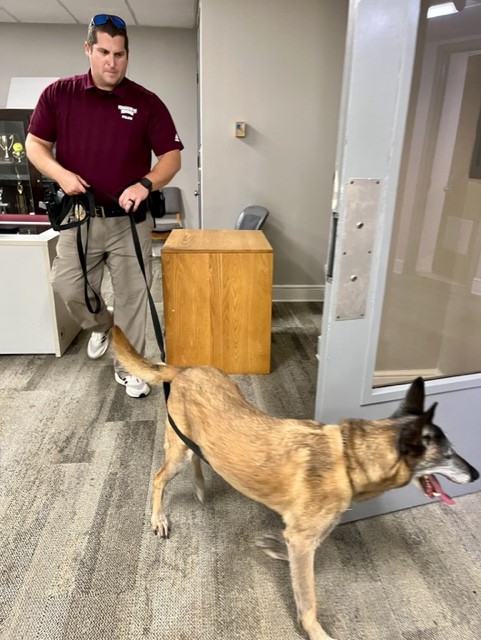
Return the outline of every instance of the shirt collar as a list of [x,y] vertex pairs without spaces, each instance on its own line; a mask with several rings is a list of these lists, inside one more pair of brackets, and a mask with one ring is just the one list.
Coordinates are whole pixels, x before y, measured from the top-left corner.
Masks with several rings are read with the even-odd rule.
[[[110,92],[99,90],[102,93],[109,93],[123,97],[126,95],[128,80],[124,77],[122,81]],[[92,79],[91,71],[90,70],[85,74],[83,82],[84,82],[84,90],[98,90]]]

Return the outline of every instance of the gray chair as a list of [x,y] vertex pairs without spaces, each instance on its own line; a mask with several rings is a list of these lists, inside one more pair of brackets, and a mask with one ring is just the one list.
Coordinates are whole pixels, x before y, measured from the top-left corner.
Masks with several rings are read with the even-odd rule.
[[257,205],[252,205],[245,208],[238,217],[235,224],[235,229],[242,230],[260,230],[263,226],[270,212],[265,207]]
[[181,191],[179,187],[168,186],[163,188],[163,192],[165,200],[165,206],[166,214],[161,218],[155,218],[155,226],[152,232],[152,239],[167,239],[173,229],[183,228],[183,213]]

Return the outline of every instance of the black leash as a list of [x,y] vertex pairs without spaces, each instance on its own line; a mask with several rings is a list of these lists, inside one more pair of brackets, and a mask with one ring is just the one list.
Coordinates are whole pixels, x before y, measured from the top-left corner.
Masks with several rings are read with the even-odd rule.
[[[156,338],[158,344],[162,362],[166,361],[164,344],[161,326],[150,289],[147,281],[141,247],[136,227],[136,223],[133,215],[129,214],[134,246],[139,265],[143,275],[147,291],[150,310]],[[199,446],[184,434],[179,429],[168,411],[167,403],[170,392],[170,383],[164,381],[163,386],[168,419],[171,426],[180,439],[201,459],[206,463],[209,464],[202,452]]]
[[[86,259],[88,248],[88,235],[90,223],[90,216],[86,222],[86,232],[85,249],[82,244],[81,226],[77,226],[77,236],[76,236],[78,255],[84,277],[84,296],[86,305],[90,313],[96,314],[100,311],[101,305],[100,297],[90,284],[88,280]],[[88,290],[89,288],[95,299],[95,308],[91,304]]]
[[[44,199],[48,217],[53,229],[60,232],[66,229],[77,227],[76,241],[79,260],[84,278],[84,298],[88,311],[95,315],[101,310],[101,298],[89,283],[87,269],[87,260],[89,229],[91,217],[95,214],[95,202],[93,193],[88,189],[82,194],[76,194],[71,196],[64,194],[59,202],[57,200],[58,192],[49,191],[45,194]],[[81,226],[86,225],[85,243],[83,247]],[[94,307],[90,300],[89,289],[95,301]]]
[[[84,294],[86,305],[90,313],[96,314],[100,311],[101,305],[100,297],[90,284],[88,280],[87,269],[87,260],[89,229],[91,217],[95,211],[95,202],[93,194],[91,191],[87,190],[83,197],[86,201],[83,206],[88,205],[88,212],[86,209],[86,229],[85,248],[83,247],[82,242],[81,225],[77,225],[77,235],[76,240],[79,259],[84,277]],[[89,290],[93,295],[95,302],[95,307],[92,306],[89,296]],[[71,226],[67,224],[66,227]]]

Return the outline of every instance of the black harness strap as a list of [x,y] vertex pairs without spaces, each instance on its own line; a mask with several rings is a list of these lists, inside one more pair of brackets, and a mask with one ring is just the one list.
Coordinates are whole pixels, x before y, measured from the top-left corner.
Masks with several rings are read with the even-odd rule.
[[[150,309],[155,333],[161,356],[162,362],[165,362],[165,352],[161,326],[155,306],[146,277],[145,268],[139,239],[134,218],[132,215],[129,215],[131,226],[134,245],[137,257],[146,285]],[[184,434],[179,429],[168,411],[167,402],[170,392],[170,383],[164,381],[163,387],[166,404],[167,414],[169,423],[177,435],[184,443],[190,449],[201,459],[208,464],[209,463],[204,456],[199,446]]]
[[[199,446],[193,441],[180,431],[167,409],[167,416],[170,424],[173,429],[177,435],[184,443],[189,448],[201,459],[206,463],[209,464],[209,463],[204,456]],[[164,381],[163,386],[166,403],[170,392],[170,383]]]

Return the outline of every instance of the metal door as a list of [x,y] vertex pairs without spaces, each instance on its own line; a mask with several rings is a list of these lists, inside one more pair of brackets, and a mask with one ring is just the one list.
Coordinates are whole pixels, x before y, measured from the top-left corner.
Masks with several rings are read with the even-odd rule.
[[[481,100],[468,109],[454,107],[463,104],[479,65],[467,62],[481,50],[478,28],[470,31],[475,14],[453,16],[457,42],[437,24],[426,19],[428,2],[417,0],[351,0],[350,5],[333,202],[333,212],[322,329],[319,341],[319,368],[315,418],[332,423],[344,417],[380,418],[390,416],[402,398],[410,380],[420,374],[426,379],[427,404],[437,401],[436,421],[447,433],[460,453],[479,469],[481,458],[481,351],[477,348],[481,327],[481,235],[473,211],[478,185],[472,165],[481,155],[475,144]],[[436,145],[446,133],[445,113],[449,112],[454,132],[461,131],[468,145],[471,126],[473,148],[465,149],[459,162],[466,173],[462,193],[471,192],[454,215],[451,201],[449,218],[439,213],[426,218],[433,179],[438,175]],[[425,503],[429,500],[411,485],[352,508],[345,521]],[[450,276],[436,270],[437,258],[445,250],[459,254],[460,268]],[[445,480],[446,491],[455,496],[481,489],[481,481],[470,485],[455,485]],[[461,113],[469,111],[469,123],[459,127]],[[463,45],[459,36],[463,23],[467,32]],[[457,75],[449,82],[449,68],[458,68]],[[455,58],[461,53],[466,65]],[[460,142],[451,145],[459,153]]]

